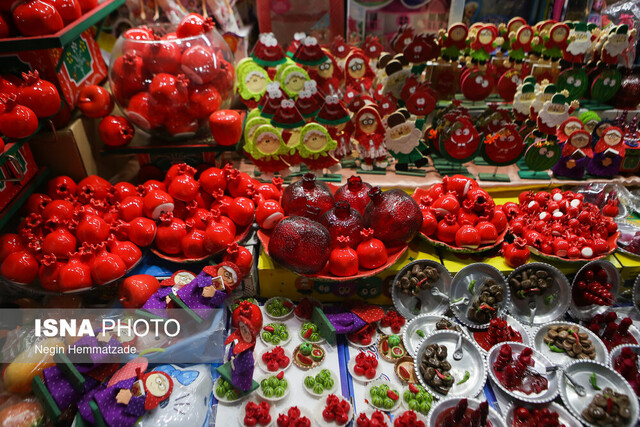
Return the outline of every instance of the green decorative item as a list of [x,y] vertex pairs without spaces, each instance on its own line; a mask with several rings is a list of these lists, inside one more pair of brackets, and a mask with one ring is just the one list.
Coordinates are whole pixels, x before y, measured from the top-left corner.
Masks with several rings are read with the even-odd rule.
[[305,387],[310,388],[314,388],[315,384],[315,380],[314,377],[310,376],[307,376],[304,381]]
[[279,82],[281,87],[290,98],[296,98],[299,92],[304,89],[304,82],[310,80],[308,73],[302,68],[296,65],[289,65],[281,73]]
[[266,70],[252,60],[247,60],[242,63],[240,68],[237,72],[237,78],[238,92],[244,101],[252,100],[258,102],[266,91],[267,86],[271,81]]
[[547,140],[543,138],[537,138],[530,134],[524,141],[533,141],[526,150],[525,157],[525,162],[528,168],[533,171],[543,171],[551,169],[558,161],[560,159],[562,150],[561,146],[555,142]]
[[596,101],[601,103],[605,103],[615,96],[620,88],[622,79],[620,72],[614,69],[611,69],[603,71],[595,77],[591,86],[591,98]]
[[558,91],[567,90],[568,94],[567,98],[569,101],[582,98],[587,92],[589,87],[588,84],[588,77],[584,68],[571,68],[559,73],[557,84]]
[[314,387],[313,385],[313,392],[316,394],[322,394],[324,390],[324,386],[322,384],[318,383],[316,383]]

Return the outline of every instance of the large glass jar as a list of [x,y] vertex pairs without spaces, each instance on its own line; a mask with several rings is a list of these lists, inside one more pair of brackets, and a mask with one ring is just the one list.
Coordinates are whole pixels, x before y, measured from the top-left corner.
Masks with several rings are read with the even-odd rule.
[[121,35],[115,44],[110,61],[109,80],[114,97],[127,118],[144,132],[165,139],[177,139],[191,137],[198,133],[208,132],[208,117],[216,110],[229,107],[234,92],[235,74],[233,54],[221,35],[214,28],[201,35],[178,39],[173,25],[157,25],[139,29],[153,32],[153,40],[133,40]]

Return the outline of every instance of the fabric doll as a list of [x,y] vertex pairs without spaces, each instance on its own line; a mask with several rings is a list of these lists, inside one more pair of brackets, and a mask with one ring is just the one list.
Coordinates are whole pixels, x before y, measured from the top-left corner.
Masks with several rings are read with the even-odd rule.
[[597,125],[601,120],[597,113],[593,111],[587,111],[579,115],[579,117],[583,124],[584,129],[589,132],[592,136],[592,144],[594,136],[593,133]]
[[306,164],[310,171],[317,176],[322,176],[324,168],[331,168],[339,163],[339,159],[333,157],[331,154],[337,145],[336,141],[332,139],[329,133],[323,126],[316,123],[309,123],[303,127],[300,138],[300,142],[298,149],[303,162]]
[[564,143],[573,132],[580,130],[584,130],[584,126],[581,120],[575,117],[570,117],[562,123],[557,129],[556,135],[559,143]]
[[614,125],[613,121],[608,119],[604,119],[599,121],[592,132],[592,147],[594,147],[599,141],[606,129]]
[[617,66],[620,57],[623,56],[625,51],[632,45],[636,30],[632,29],[630,32],[627,24],[621,24],[623,25],[614,26],[607,35],[602,37],[599,43],[601,62],[610,66]]
[[593,44],[599,34],[599,30],[595,24],[588,24],[584,22],[577,22],[575,23],[569,23],[570,30],[568,44],[564,53],[564,59],[569,62],[575,64],[584,64],[586,55],[592,50]]
[[501,47],[501,53],[505,53],[511,48],[511,44],[512,34],[514,37],[522,26],[528,25],[525,19],[521,17],[515,17],[510,19],[507,25],[503,24],[503,23],[498,26],[499,36],[503,38],[504,42]]
[[402,90],[406,82],[407,78],[411,75],[411,71],[403,54],[398,54],[385,65],[385,72],[386,76],[384,77],[382,82],[383,86],[383,94],[391,93],[395,99],[400,99]]
[[304,89],[304,82],[310,79],[308,74],[302,67],[295,65],[289,65],[282,69],[282,71],[278,77],[278,81],[282,90],[291,98],[296,98],[299,92]]
[[593,158],[587,168],[588,173],[595,176],[604,177],[612,177],[618,173],[620,165],[625,156],[624,133],[620,128],[612,126],[604,131],[601,137],[595,146]]
[[354,88],[358,91],[368,91],[371,87],[375,74],[371,68],[368,59],[361,49],[354,49],[349,54],[345,62],[344,73],[345,86]]
[[446,61],[456,61],[460,58],[461,52],[466,48],[466,41],[468,34],[468,27],[463,23],[457,23],[448,28],[448,32],[443,29],[439,31],[441,48],[441,58]]
[[225,345],[230,345],[229,351],[232,377],[232,385],[240,391],[249,391],[253,383],[253,374],[255,366],[255,361],[253,356],[253,352],[257,337],[262,328],[263,320],[262,313],[259,307],[247,301],[241,301],[236,309],[232,312],[232,326],[236,329],[226,338]]
[[278,154],[289,166],[292,172],[298,172],[300,168],[301,159],[297,150],[300,139],[300,133],[305,122],[299,110],[297,109],[293,100],[282,100],[280,106],[271,120],[271,124],[276,128],[281,129],[281,135],[282,139],[290,152]]
[[361,108],[355,116],[355,125],[356,129],[354,137],[358,143],[357,149],[360,157],[360,167],[364,170],[373,170],[374,162],[376,167],[382,168],[386,168],[388,164],[386,159],[388,152],[384,144],[384,126],[377,110],[375,107],[368,105]]
[[267,90],[267,86],[271,81],[266,70],[252,60],[248,60],[241,63],[238,67],[237,72],[238,92],[243,102],[250,109],[256,108],[259,102]]
[[474,64],[478,64],[482,66],[486,65],[496,47],[502,45],[503,39],[498,37],[498,31],[494,24],[488,24],[480,27],[475,35],[471,35],[469,38],[470,42],[470,52],[471,60]]
[[555,61],[563,58],[565,50],[567,49],[570,29],[566,23],[555,23],[550,29],[548,33],[544,32],[542,34],[544,47],[542,52],[543,58]]
[[339,161],[346,156],[350,156],[353,151],[352,136],[354,129],[350,114],[340,99],[336,96],[326,96],[324,104],[316,118],[317,122],[326,127],[332,139],[336,141],[336,149],[330,154]]
[[193,310],[207,310],[220,307],[231,293],[241,282],[243,277],[238,267],[234,264],[230,262],[223,262],[214,266],[206,266],[197,277],[188,284],[177,291],[177,295],[187,306]]
[[151,296],[143,306],[142,309],[150,311],[154,314],[165,317],[166,313],[165,309],[167,308],[170,302],[169,294],[177,294],[180,289],[193,281],[197,277],[194,273],[184,270],[180,270],[175,273],[168,279],[163,280],[160,284],[161,286],[159,290]]
[[523,25],[515,32],[509,33],[510,44],[509,42],[510,47],[508,55],[510,62],[520,64],[526,59],[532,48],[532,44],[536,43],[538,39],[534,36],[534,32],[532,27],[528,25]]
[[415,121],[410,120],[410,113],[406,110],[402,109],[390,115],[387,119],[387,125],[385,133],[385,144],[391,155],[395,158],[397,162],[395,166],[396,170],[408,170],[409,164],[413,163],[418,167],[424,166],[428,161],[423,154],[427,147],[422,140],[422,132],[416,128]]
[[591,140],[589,133],[583,130],[579,130],[572,133],[564,144],[560,159],[552,169],[555,176],[577,179],[583,178],[585,170],[591,159],[593,154],[590,144]]
[[326,94],[332,94],[337,93],[342,83],[344,76],[344,72],[334,57],[329,50],[323,48],[326,57],[323,62],[314,67],[309,67],[307,70],[311,79],[318,84],[320,90]]
[[539,131],[550,136],[552,138],[556,137],[557,128],[564,122],[575,109],[579,107],[579,102],[575,99],[568,105],[566,96],[562,93],[558,93],[553,96],[551,100],[544,103],[543,108],[539,111],[537,119],[537,126]]

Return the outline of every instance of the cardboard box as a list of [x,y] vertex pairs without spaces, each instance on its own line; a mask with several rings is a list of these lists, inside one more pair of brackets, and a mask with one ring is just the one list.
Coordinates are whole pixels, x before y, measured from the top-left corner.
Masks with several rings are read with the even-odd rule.
[[[75,107],[79,91],[81,86],[100,83],[107,77],[107,68],[98,45],[94,38],[95,30],[91,28],[86,30],[64,48],[25,51],[10,53],[4,53],[0,55],[0,68],[5,73],[19,74],[31,70],[37,70],[41,77],[55,84],[71,108]],[[57,68],[62,56],[61,68]]]
[[14,149],[18,146],[14,143],[6,146],[3,158],[4,162],[0,167],[0,210],[5,209],[18,194],[30,181],[37,172],[38,168],[28,144],[24,143],[18,150]]
[[390,291],[395,275],[407,264],[418,259],[428,259],[441,262],[435,249],[415,239],[410,245],[408,250],[397,262],[381,273],[372,277],[343,282],[335,282],[319,281],[298,275],[279,266],[262,249],[258,263],[258,270],[259,296],[265,298],[277,296],[283,296],[298,302],[304,296],[312,297],[324,302],[338,302],[347,299],[363,299],[372,304],[385,305],[392,305]]

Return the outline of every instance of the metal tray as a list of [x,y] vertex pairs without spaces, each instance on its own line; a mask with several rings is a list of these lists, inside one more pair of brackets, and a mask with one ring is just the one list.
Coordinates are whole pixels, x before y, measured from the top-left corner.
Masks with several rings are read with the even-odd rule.
[[451,308],[455,315],[462,323],[470,328],[481,329],[487,329],[489,326],[489,322],[482,324],[475,323],[467,318],[467,309],[472,303],[474,295],[471,295],[468,288],[472,280],[476,281],[474,288],[474,293],[480,289],[484,281],[488,278],[492,279],[504,289],[503,300],[499,306],[496,316],[500,317],[504,314],[509,303],[510,293],[504,277],[496,268],[488,264],[480,263],[475,263],[462,268],[455,276],[451,285],[450,300],[451,304],[466,296],[469,300],[468,304],[452,305]]
[[636,312],[640,314],[640,274],[636,279],[634,283],[632,299],[633,301],[634,308]]
[[505,421],[507,426],[512,426],[515,408],[519,406],[522,406],[530,410],[533,409],[542,409],[547,408],[552,412],[556,412],[559,417],[559,424],[568,427],[581,427],[581,423],[565,408],[557,403],[553,402],[545,404],[535,404],[520,402],[516,403],[512,402],[505,411]]
[[[469,332],[466,327],[458,322],[454,319],[446,316],[440,315],[423,314],[414,318],[405,325],[402,332],[402,337],[406,350],[412,357],[415,356],[417,350],[422,340],[432,333],[436,331],[435,325],[442,319],[446,319],[452,323],[454,323],[459,326],[465,335],[470,336]],[[418,330],[422,330],[425,336],[421,337],[415,332]]]
[[[619,355],[621,351],[624,347],[630,347],[634,352],[640,356],[640,345],[636,345],[625,344],[614,347],[609,354],[608,364],[615,372],[615,369],[613,365],[614,361]],[[640,395],[637,395],[637,398],[640,399]],[[638,362],[640,365],[640,358]]]
[[551,322],[542,326],[535,331],[533,339],[535,350],[541,353],[556,364],[564,366],[578,360],[578,359],[571,357],[565,353],[557,353],[553,352],[549,349],[548,345],[544,343],[544,337],[550,326],[555,325],[567,325],[579,327],[581,333],[586,331],[596,350],[596,357],[595,361],[606,364],[609,356],[608,351],[601,339],[585,326],[565,321],[559,321],[557,322]]
[[[400,291],[397,283],[403,275],[417,264],[436,268],[440,274],[439,279],[432,286],[436,287],[444,294],[449,295],[452,282],[452,277],[448,270],[441,264],[432,260],[417,260],[408,264],[397,273],[393,282],[391,294],[393,303],[399,314],[409,320],[421,314],[443,314],[449,309],[449,302],[447,299],[431,295],[430,288],[423,290],[416,296],[411,296]],[[414,309],[418,300],[421,302],[421,309],[416,313]]]
[[[572,289],[579,277],[583,275],[585,271],[595,265],[599,265],[607,272],[608,276],[612,278],[612,287],[611,292],[615,299],[618,294],[620,283],[620,276],[618,271],[612,263],[602,260],[595,260],[584,265],[577,273],[572,283]],[[582,307],[578,307],[571,297],[569,310],[573,316],[581,320],[588,320],[597,314],[603,313],[609,310],[610,306],[589,305]]]
[[[554,399],[558,393],[558,373],[550,373],[544,376],[548,379],[548,389],[543,392],[536,395],[532,394],[528,395],[517,391],[512,391],[505,388],[495,375],[493,368],[501,347],[505,343],[501,343],[494,346],[487,355],[487,363],[489,372],[489,376],[493,385],[499,388],[502,392],[515,399],[529,403],[547,403]],[[548,359],[539,352],[534,349],[532,358],[535,362],[534,369],[539,370],[553,365]],[[507,342],[512,348],[514,355],[520,353],[526,346],[521,343],[511,342]]]
[[[617,392],[627,394],[630,398],[635,394],[629,385],[622,376],[610,368],[601,363],[590,361],[577,361],[567,366],[565,370],[573,379],[585,388],[586,396],[580,398],[563,374],[560,379],[560,395],[563,402],[569,411],[585,425],[596,427],[595,425],[587,422],[582,418],[581,413],[583,409],[589,405],[595,394],[600,393],[592,387],[589,380],[594,372],[597,376],[597,384],[602,389],[610,387]],[[636,424],[638,417],[638,399],[630,399],[632,413],[631,422],[620,426],[630,427]]]
[[[509,301],[508,310],[516,319],[526,325],[535,326],[539,326],[558,319],[562,317],[569,307],[571,296],[570,284],[565,275],[556,268],[546,263],[529,263],[516,268],[507,278],[507,284],[510,288],[510,280],[522,271],[529,268],[542,269],[548,272],[554,279],[552,287],[543,294],[532,297],[519,298],[518,296],[512,293]],[[529,302],[534,302],[536,307],[535,316],[531,319],[531,310],[529,307]],[[553,296],[553,301],[549,303],[546,302],[549,296]]]
[[[433,427],[439,415],[448,409],[456,406],[463,397],[458,397],[454,398],[448,398],[441,401],[432,408],[428,415],[427,424],[428,427]],[[506,425],[500,414],[493,408],[489,405],[489,413],[487,418],[494,427],[506,427]],[[468,408],[474,409],[474,410],[478,408],[482,401],[474,398],[467,398],[468,404]]]
[[[486,382],[487,376],[487,367],[484,358],[480,349],[467,335],[462,334],[462,341],[463,357],[460,361],[455,361],[452,356],[456,346],[460,333],[453,331],[436,331],[423,340],[414,358],[414,365],[416,369],[416,374],[421,384],[435,396],[440,398],[449,397],[473,397],[481,393]],[[434,343],[445,346],[448,353],[447,360],[452,366],[450,372],[454,377],[455,380],[454,384],[446,396],[433,390],[425,381],[419,369],[421,357],[427,346]],[[469,371],[471,374],[470,378],[464,383],[460,385],[455,384],[462,379],[465,371]]]
[[[502,317],[507,320],[507,324],[515,330],[520,333],[524,345],[528,346],[532,346],[532,340],[530,336],[530,332],[524,325],[519,322],[513,317],[508,314]],[[473,340],[476,341],[474,334],[475,331],[468,331]],[[478,344],[478,345],[485,356],[489,353]],[[484,332],[484,330],[480,330],[480,331]]]

